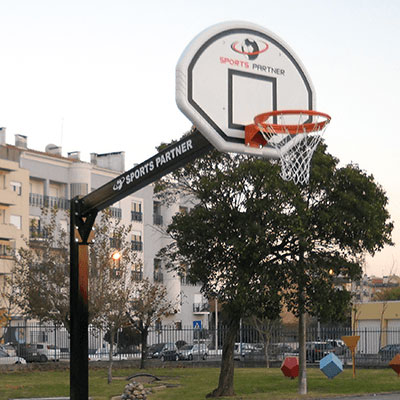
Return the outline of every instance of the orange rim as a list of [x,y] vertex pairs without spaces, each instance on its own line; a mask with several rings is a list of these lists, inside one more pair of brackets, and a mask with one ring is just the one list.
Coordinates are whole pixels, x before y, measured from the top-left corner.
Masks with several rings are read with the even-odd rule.
[[[257,126],[262,127],[265,131],[279,134],[280,133],[287,133],[292,134],[316,132],[321,130],[330,122],[331,118],[328,114],[323,113],[312,110],[281,110],[279,111],[273,111],[257,115],[254,119],[254,124]],[[318,116],[326,119],[322,121],[313,123],[308,123],[293,125],[282,124],[266,123],[269,118],[281,115],[297,115],[295,114],[301,115]]]

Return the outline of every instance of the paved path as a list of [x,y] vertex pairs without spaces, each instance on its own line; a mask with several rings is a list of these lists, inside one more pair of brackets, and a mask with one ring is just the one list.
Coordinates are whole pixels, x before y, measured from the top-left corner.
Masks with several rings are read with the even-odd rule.
[[395,392],[397,393],[381,394],[375,394],[361,395],[357,395],[342,397],[341,397],[322,398],[318,400],[400,400],[400,392]]

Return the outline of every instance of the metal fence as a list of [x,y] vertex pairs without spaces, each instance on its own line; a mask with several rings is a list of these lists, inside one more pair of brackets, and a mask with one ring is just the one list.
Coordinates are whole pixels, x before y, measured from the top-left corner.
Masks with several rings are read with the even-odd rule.
[[[342,336],[356,335],[360,336],[356,351],[356,360],[359,365],[379,366],[386,365],[400,350],[400,330],[378,330],[366,329],[352,332],[350,328],[330,328],[312,329],[307,330],[307,343],[306,347],[307,359],[308,363],[316,363],[329,352],[335,352],[345,364],[351,363],[351,353],[341,340]],[[282,328],[257,330],[254,326],[242,325],[237,334],[235,348],[235,359],[242,361],[254,361],[267,362],[282,361],[286,355],[297,355],[299,346],[297,329]],[[186,344],[198,344],[202,346],[206,345],[208,359],[216,359],[221,358],[226,329],[223,325],[209,329],[200,329],[191,327],[171,326],[158,326],[149,330],[147,346],[164,343],[173,343],[178,349]],[[48,324],[28,323],[19,323],[0,329],[0,337],[4,343],[11,343],[18,350],[28,344],[44,344],[59,350],[61,359],[69,359],[70,353],[69,332],[63,327]],[[89,356],[95,359],[107,359],[106,355],[109,351],[108,337],[106,332],[90,326],[89,331]],[[140,345],[133,342],[127,345],[126,340],[123,346],[119,338],[120,332],[118,332],[114,346],[116,359],[140,358]]]

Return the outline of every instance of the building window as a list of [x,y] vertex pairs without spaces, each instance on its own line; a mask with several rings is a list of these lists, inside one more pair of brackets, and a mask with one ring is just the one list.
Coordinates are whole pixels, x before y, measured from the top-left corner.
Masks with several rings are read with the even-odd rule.
[[133,267],[131,271],[131,279],[134,281],[141,281],[143,278],[143,272],[141,268],[139,267]]
[[11,215],[10,218],[10,224],[11,224],[18,228],[16,229],[21,229],[22,225],[22,217],[17,215]]
[[154,282],[162,283],[163,281],[163,274],[161,270],[161,260],[156,258],[154,260],[154,271],[153,278]]
[[161,320],[157,320],[155,323],[155,330],[160,331],[162,330],[162,324]]
[[175,321],[174,323],[175,325],[175,329],[178,330],[182,330],[182,322],[180,319],[179,321]]
[[132,201],[131,220],[132,221],[134,221],[141,222],[143,218],[142,209],[142,205],[140,202]]
[[68,233],[68,221],[66,220],[60,220],[60,228],[63,232]]
[[137,232],[133,234],[131,238],[131,246],[132,250],[137,251],[142,251],[143,249],[143,244],[141,234],[140,232]]
[[22,192],[22,186],[20,182],[11,181],[10,184],[12,190],[17,193],[18,196],[21,196]]
[[114,249],[120,249],[121,247],[121,239],[119,238],[114,237],[110,237],[110,247]]
[[115,207],[110,207],[110,210],[112,218],[121,219],[122,217],[122,212],[121,208]]
[[48,237],[47,232],[41,225],[41,220],[37,217],[30,217],[29,226],[29,231],[30,239],[44,239]]
[[154,201],[153,204],[153,221],[154,225],[162,225],[163,223],[163,218],[161,214],[161,203],[158,201]]
[[0,240],[0,258],[10,258],[13,256],[15,249],[15,241],[7,240]]

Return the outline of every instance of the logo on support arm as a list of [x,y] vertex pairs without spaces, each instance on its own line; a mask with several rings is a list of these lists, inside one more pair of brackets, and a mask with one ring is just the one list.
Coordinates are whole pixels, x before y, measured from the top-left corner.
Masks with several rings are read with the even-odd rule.
[[185,153],[192,151],[194,148],[194,144],[190,138],[184,141],[179,143],[174,146],[170,147],[169,150],[162,152],[153,158],[142,164],[134,168],[117,180],[113,187],[113,191],[120,191],[124,186],[132,183],[136,180],[138,180],[144,177],[150,173],[159,169],[165,168],[169,164],[173,164],[175,159],[185,155]]
[[118,179],[116,183],[113,185],[113,189],[114,191],[118,191],[121,190],[122,187],[124,182],[125,182],[125,177],[121,177],[123,178]]

